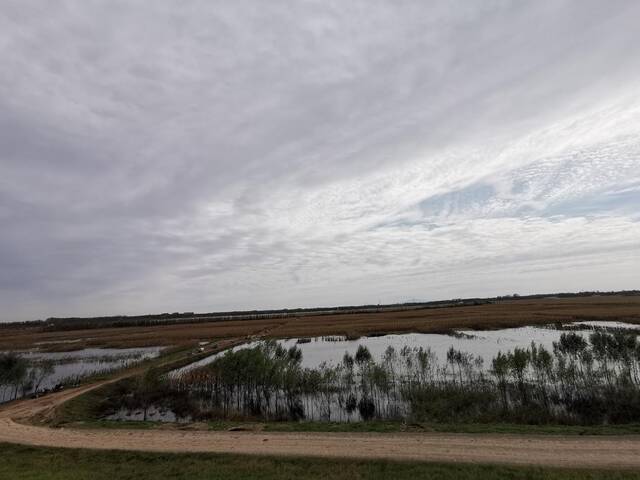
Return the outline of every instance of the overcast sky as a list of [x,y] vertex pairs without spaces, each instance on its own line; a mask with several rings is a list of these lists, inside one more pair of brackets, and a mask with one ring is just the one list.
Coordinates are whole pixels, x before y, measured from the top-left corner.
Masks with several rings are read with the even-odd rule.
[[0,5],[0,321],[62,316],[378,303],[514,293],[640,288],[640,1],[377,1],[373,0],[261,1],[59,1],[1,0]]

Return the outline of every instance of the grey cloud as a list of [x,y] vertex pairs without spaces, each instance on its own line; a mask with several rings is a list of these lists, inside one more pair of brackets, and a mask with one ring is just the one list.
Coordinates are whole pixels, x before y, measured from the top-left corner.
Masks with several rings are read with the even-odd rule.
[[[490,271],[503,273],[503,280],[479,281],[475,296],[519,284],[534,291],[537,284],[503,265],[536,262],[538,272],[557,263],[552,246],[587,232],[574,250],[575,270],[568,263],[552,282],[573,285],[578,271],[604,280],[601,289],[619,287],[624,276],[603,272],[623,250],[638,261],[632,238],[639,232],[635,191],[615,193],[640,182],[638,162],[640,39],[636,32],[640,6],[634,1],[496,2],[255,2],[105,2],[68,1],[56,3],[5,1],[0,8],[0,294],[4,320],[58,315],[285,306],[398,300],[407,297],[459,296]],[[522,232],[545,238],[538,246],[528,246]],[[578,262],[577,257],[593,259],[593,268]],[[456,271],[470,280],[455,283]]]

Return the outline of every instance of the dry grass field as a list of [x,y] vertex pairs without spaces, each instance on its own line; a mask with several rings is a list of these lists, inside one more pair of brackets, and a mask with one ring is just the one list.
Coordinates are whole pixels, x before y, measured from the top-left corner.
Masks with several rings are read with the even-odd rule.
[[167,345],[180,345],[231,337],[258,336],[283,338],[330,335],[363,335],[400,332],[445,332],[453,328],[476,329],[489,329],[580,320],[617,320],[640,324],[640,296],[622,296],[618,295],[568,298],[547,298],[531,300],[513,300],[477,306],[450,307],[391,312],[308,316],[278,319],[220,321],[205,323],[191,323],[137,327],[103,328],[52,332],[42,331],[39,327],[0,329],[0,350],[31,348],[35,346],[51,349],[73,349],[87,347],[125,347]]

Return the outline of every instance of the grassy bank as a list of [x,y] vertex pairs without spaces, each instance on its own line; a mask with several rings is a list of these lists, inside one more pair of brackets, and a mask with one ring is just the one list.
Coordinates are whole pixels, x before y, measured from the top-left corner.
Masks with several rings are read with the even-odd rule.
[[227,455],[195,454],[162,454],[127,452],[76,450],[31,447],[0,443],[1,460],[0,465],[0,478],[20,480],[112,480],[145,478],[164,479],[208,479],[356,479],[360,478],[375,479],[393,478],[397,480],[405,479],[428,478],[432,480],[461,479],[482,479],[487,480],[510,479],[544,480],[565,479],[640,479],[640,473],[631,472],[593,471],[474,465],[463,465],[412,463],[405,462],[329,460],[300,458],[279,458]]
[[[536,434],[547,435],[636,435],[640,434],[640,425],[588,426],[554,425],[529,425],[496,423],[486,424],[462,423],[458,424],[426,423],[405,424],[398,422],[357,422],[349,423],[327,422],[274,422],[263,424],[256,424],[256,428],[266,432],[369,432],[386,433],[409,432],[474,433]],[[209,423],[210,430],[227,430],[231,428],[251,428],[253,424],[241,424],[229,425],[224,422]]]

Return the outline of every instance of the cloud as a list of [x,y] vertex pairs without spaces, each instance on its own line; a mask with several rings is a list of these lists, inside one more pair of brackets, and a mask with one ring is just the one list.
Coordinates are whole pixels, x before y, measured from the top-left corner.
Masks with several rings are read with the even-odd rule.
[[527,291],[631,288],[640,255],[637,187],[640,183],[640,64],[636,61],[640,47],[635,25],[640,6],[634,1],[492,2],[288,2],[197,2],[170,2],[5,2],[0,8],[0,279],[2,320],[50,316],[381,302]]

